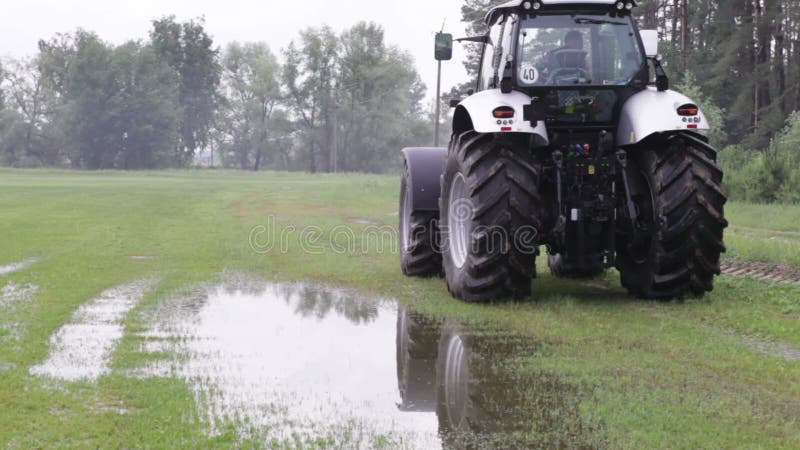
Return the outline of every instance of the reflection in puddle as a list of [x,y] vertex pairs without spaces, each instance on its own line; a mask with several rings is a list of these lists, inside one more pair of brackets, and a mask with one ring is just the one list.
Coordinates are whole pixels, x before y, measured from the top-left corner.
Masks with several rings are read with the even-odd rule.
[[[307,446],[305,439],[322,437],[331,448],[358,447],[423,448],[493,446],[524,448],[532,446],[580,446],[576,404],[565,408],[560,404],[569,393],[568,387],[545,375],[523,378],[510,375],[506,364],[514,358],[532,355],[539,348],[528,339],[466,329],[455,323],[437,321],[399,309],[392,301],[369,299],[347,292],[291,284],[254,286],[250,283],[209,288],[162,304],[149,314],[150,329],[142,335],[141,351],[173,355],[169,360],[159,359],[143,368],[140,376],[178,377],[187,381],[212,432],[221,432],[232,423],[242,435],[276,445]],[[546,399],[531,398],[544,392]]]
[[71,322],[61,327],[50,339],[51,348],[46,360],[30,369],[31,374],[72,381],[79,380],[93,381],[110,371],[108,363],[116,344],[123,336],[122,320],[129,311],[136,306],[148,289],[153,285],[152,281],[142,280],[113,288],[102,293],[89,303],[82,305],[74,314]]
[[299,285],[261,285],[256,287],[215,287],[194,296],[163,303],[152,315],[152,328],[143,334],[145,351],[174,351],[177,358],[147,366],[144,374],[152,376],[176,376],[187,381],[194,391],[199,406],[215,433],[229,423],[240,425],[240,431],[252,437],[293,443],[298,436],[314,436],[371,448],[387,440],[398,446],[431,448],[438,445],[435,414],[405,415],[398,408],[399,399],[395,376],[394,346],[396,317],[393,302],[371,300],[343,291],[325,290]]
[[30,258],[23,261],[16,263],[5,265],[0,265],[0,277],[23,269],[31,265],[37,261],[35,258]]
[[397,362],[398,384],[403,400],[400,407],[410,411],[436,411],[440,437],[445,448],[581,448],[594,447],[587,441],[594,431],[584,426],[579,418],[578,403],[579,393],[577,388],[561,381],[551,373],[513,370],[513,366],[535,358],[541,346],[530,338],[486,328],[466,327],[454,320],[438,321],[401,308],[398,314],[397,329]]

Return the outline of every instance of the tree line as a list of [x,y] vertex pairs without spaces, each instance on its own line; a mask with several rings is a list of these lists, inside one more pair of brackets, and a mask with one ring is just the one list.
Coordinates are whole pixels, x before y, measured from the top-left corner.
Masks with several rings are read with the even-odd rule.
[[279,58],[266,43],[233,43],[218,49],[200,19],[178,23],[173,16],[153,21],[148,38],[114,46],[91,32],[80,30],[39,41],[38,54],[29,58],[0,60],[0,165],[132,170],[186,167],[202,160],[204,164],[253,170],[362,171],[379,172],[396,167],[402,146],[431,142],[429,120],[421,106],[426,91],[409,54],[385,42],[382,27],[364,21],[339,34],[326,26],[305,29],[285,48]]

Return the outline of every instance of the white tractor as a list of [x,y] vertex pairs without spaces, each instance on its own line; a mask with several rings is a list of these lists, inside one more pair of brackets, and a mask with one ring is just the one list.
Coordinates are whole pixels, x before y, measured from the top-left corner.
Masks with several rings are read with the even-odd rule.
[[483,44],[477,87],[468,98],[453,101],[452,137],[448,148],[404,148],[405,166],[400,203],[401,266],[406,276],[445,276],[449,292],[462,300],[478,302],[507,297],[522,298],[529,296],[540,246],[546,246],[551,271],[556,277],[575,278],[595,276],[616,266],[623,286],[637,297],[667,299],[711,292],[715,275],[720,274],[720,254],[726,250],[723,243],[725,193],[721,187],[723,174],[716,162],[716,152],[700,132],[709,128],[706,117],[694,101],[669,89],[669,81],[661,65],[656,31],[639,31],[632,14],[634,0],[514,0],[492,9],[486,17],[488,34],[460,39]]

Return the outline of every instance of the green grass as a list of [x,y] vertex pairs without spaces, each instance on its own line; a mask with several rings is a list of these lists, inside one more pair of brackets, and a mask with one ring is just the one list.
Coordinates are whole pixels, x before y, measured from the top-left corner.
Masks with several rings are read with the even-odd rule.
[[[194,283],[216,279],[224,269],[246,270],[270,280],[315,280],[397,298],[427,313],[480,323],[499,334],[511,331],[541,345],[541,351],[507,360],[505,369],[524,380],[554,380],[570,388],[563,411],[581,424],[581,442],[615,448],[800,448],[800,363],[759,351],[752,339],[800,348],[800,288],[721,277],[714,292],[702,299],[665,303],[633,300],[623,293],[614,272],[595,282],[604,288],[553,279],[540,260],[534,301],[471,306],[450,298],[441,279],[406,279],[400,273],[397,255],[364,243],[365,251],[340,253],[324,247],[318,255],[302,251],[299,229],[313,224],[328,238],[337,225],[348,224],[357,230],[374,224],[395,226],[399,182],[396,177],[212,172],[93,173],[0,170],[0,266],[35,256],[40,262],[0,279],[40,286],[33,301],[0,309],[0,322],[25,325],[19,341],[0,333],[0,387],[0,448],[46,447],[115,448],[125,447],[196,448],[268,445],[237,437],[235,424],[217,436],[206,435],[189,387],[177,379],[131,379],[124,371],[144,362],[133,332],[146,327],[141,315],[172,292]],[[126,320],[127,333],[113,357],[114,372],[95,383],[69,383],[56,385],[29,375],[27,369],[47,356],[50,335],[69,319],[77,307],[109,287],[146,276],[157,276],[159,285]],[[800,265],[800,208],[730,203],[726,210],[733,227],[726,239],[731,255],[746,259],[776,260]],[[286,236],[287,252],[255,253],[248,242],[253,228],[275,217],[279,228],[294,227]],[[550,400],[530,404],[556,408],[550,381],[526,385],[520,395]],[[302,446],[319,447],[345,445],[324,435],[300,438]],[[544,420],[530,425],[540,431],[547,426]],[[530,414],[537,419],[552,414]],[[135,254],[154,258],[132,259]],[[377,444],[388,438],[376,435]]]
[[726,234],[726,243],[731,257],[735,257],[741,260],[777,262],[800,268],[800,205],[774,205],[752,204],[734,202],[727,205],[726,212],[731,225]]

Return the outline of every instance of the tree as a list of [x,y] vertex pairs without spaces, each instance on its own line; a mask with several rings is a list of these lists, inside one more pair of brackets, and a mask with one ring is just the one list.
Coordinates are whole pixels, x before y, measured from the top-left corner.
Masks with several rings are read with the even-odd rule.
[[288,92],[288,102],[290,109],[299,119],[300,126],[303,130],[303,138],[308,172],[315,173],[321,160],[317,152],[321,146],[326,146],[329,153],[331,141],[326,139],[323,131],[328,127],[337,108],[334,100],[335,78],[338,61],[338,38],[327,25],[320,28],[309,28],[300,32],[299,45],[292,41],[284,52],[286,60],[282,77]]
[[425,92],[425,88],[414,68],[414,62],[410,55],[393,46],[386,46],[383,28],[373,23],[361,22],[344,32],[340,38],[341,48],[338,100],[341,132],[341,150],[337,163],[345,170],[380,172],[399,159],[398,149],[416,139],[430,140],[429,134],[423,137],[415,134],[418,130],[417,123],[423,120],[420,104]]
[[[41,75],[37,68],[36,61],[32,59],[9,60],[5,63],[6,68],[2,73],[2,81],[6,87],[8,98],[8,105],[18,114],[16,122],[21,121],[24,125],[24,133],[22,137],[22,141],[13,147],[19,147],[13,160],[23,155],[37,158],[41,164],[55,163],[42,150],[41,143],[42,131],[45,124],[45,89]],[[12,115],[7,115],[5,120],[11,120]]]
[[223,59],[223,90],[226,101],[226,105],[222,113],[227,126],[223,128],[230,138],[229,142],[235,143],[227,147],[236,155],[242,169],[252,168],[255,172],[260,169],[266,156],[273,160],[277,155],[268,153],[268,140],[273,131],[272,116],[281,98],[279,78],[280,66],[276,58],[265,43],[238,44],[234,42],[227,47]]
[[127,170],[163,168],[181,164],[183,161],[175,159],[171,151],[178,139],[177,128],[180,118],[180,108],[178,100],[179,81],[166,62],[160,60],[152,47],[134,42],[129,42],[113,50],[113,73],[117,84],[114,95],[111,100],[110,112],[113,116],[113,133],[119,138],[116,143],[118,158],[115,162],[115,167]]
[[196,150],[208,145],[209,131],[212,124],[218,101],[217,92],[221,77],[221,71],[218,49],[213,48],[213,39],[205,32],[203,19],[191,20],[181,24],[176,22],[173,15],[152,22],[153,27],[150,33],[151,42],[159,58],[167,63],[179,77],[179,103],[183,110],[179,125],[180,141],[176,153],[177,159],[184,164],[188,163],[194,155]]

